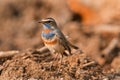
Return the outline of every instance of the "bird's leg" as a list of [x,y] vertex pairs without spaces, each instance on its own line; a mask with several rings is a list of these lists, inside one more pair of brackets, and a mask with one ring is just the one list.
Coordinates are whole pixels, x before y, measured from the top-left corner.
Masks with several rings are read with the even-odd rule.
[[63,54],[61,54],[59,58],[60,60],[59,59],[60,63],[61,64],[62,64],[63,58]]
[[53,57],[55,58],[53,59],[54,61],[58,61],[59,57],[59,54],[58,53],[54,53]]
[[53,66],[57,60],[58,63],[59,59],[59,54],[55,52],[51,55],[53,56],[53,61],[51,63],[52,65],[50,66]]
[[62,67],[63,58],[63,54],[59,54],[59,58],[58,63],[59,63],[58,68],[58,72],[59,74],[62,70],[61,65]]
[[55,61],[57,61],[58,57],[57,59],[58,55],[54,50],[52,53],[53,60],[49,63],[51,63],[50,65],[51,71],[53,66],[54,68]]

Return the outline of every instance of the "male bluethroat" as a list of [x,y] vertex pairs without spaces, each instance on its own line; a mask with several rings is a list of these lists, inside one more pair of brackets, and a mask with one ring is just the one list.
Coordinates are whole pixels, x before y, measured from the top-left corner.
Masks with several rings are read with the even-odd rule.
[[69,42],[61,31],[58,27],[56,21],[52,18],[48,18],[44,19],[38,22],[43,24],[43,30],[41,34],[42,39],[45,45],[50,51],[52,53],[60,54],[62,57],[65,53],[66,55],[66,50],[68,52],[67,55],[68,53],[71,54],[71,48],[69,47],[75,48],[73,49],[77,49],[79,48],[73,45]]

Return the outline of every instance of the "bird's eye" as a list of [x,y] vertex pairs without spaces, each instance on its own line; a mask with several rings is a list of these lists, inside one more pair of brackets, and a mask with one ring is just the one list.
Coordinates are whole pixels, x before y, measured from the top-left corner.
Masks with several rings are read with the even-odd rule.
[[51,21],[48,21],[48,23],[51,23]]

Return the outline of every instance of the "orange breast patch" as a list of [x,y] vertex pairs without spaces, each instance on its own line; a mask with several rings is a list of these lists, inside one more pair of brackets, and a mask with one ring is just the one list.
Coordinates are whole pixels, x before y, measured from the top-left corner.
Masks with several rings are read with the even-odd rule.
[[47,33],[51,32],[51,30],[49,29],[44,29],[44,32]]
[[50,41],[44,40],[44,43],[48,45],[53,45],[57,43],[57,39],[56,39],[52,41]]

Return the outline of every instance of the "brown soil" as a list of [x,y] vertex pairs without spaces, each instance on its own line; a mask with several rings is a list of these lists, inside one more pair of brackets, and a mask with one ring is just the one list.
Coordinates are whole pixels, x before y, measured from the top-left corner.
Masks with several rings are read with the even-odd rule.
[[10,58],[2,64],[0,72],[1,72],[0,76],[0,80],[62,80],[60,79],[67,80],[99,80],[108,79],[113,80],[117,75],[112,74],[112,72],[104,72],[103,67],[98,64],[95,62],[89,57],[88,57],[84,54],[80,54],[80,52],[74,53],[73,55],[69,56],[64,56],[62,63],[58,60],[56,60],[49,54],[51,53],[45,53],[43,54],[36,51],[33,51],[32,50],[28,51],[21,52],[17,55],[13,56],[15,57]]

